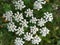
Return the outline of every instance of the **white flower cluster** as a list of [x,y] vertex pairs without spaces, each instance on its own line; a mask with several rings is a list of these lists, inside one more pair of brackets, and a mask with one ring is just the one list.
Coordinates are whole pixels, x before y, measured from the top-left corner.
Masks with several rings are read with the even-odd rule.
[[[38,36],[38,31],[40,33],[42,37],[44,36],[45,37],[48,33],[49,35],[50,30],[49,32],[49,28],[48,30],[46,26],[45,28],[45,23],[49,21],[50,22],[54,21],[53,20],[53,18],[52,13],[46,12],[45,11],[44,16],[39,19],[36,18],[33,13],[34,11],[32,9],[28,8],[27,10],[22,13],[21,11],[21,14],[18,10],[17,13],[12,13],[12,11],[8,11],[4,14],[2,15],[4,16],[6,20],[10,21],[7,25],[8,32],[9,31],[17,33],[15,34],[19,36],[20,36],[24,35],[23,36],[22,38],[16,38],[14,43],[16,44],[14,45],[23,45],[25,42],[26,41],[31,41],[32,44],[38,44],[42,41],[41,37]],[[12,2],[14,3],[15,9],[17,9],[21,10],[26,7],[24,4],[25,3],[21,0],[16,1]],[[47,2],[43,0],[38,0],[34,2],[34,9],[40,10],[42,8],[42,4],[45,4]],[[26,27],[29,32],[25,31],[25,29]],[[27,18],[30,18],[28,21]],[[17,27],[16,23],[17,24],[19,25]],[[17,23],[14,22],[16,21]],[[28,25],[31,24],[33,25]],[[26,40],[24,41],[22,40]],[[23,15],[23,13],[24,13],[24,14]],[[24,17],[25,16],[27,17]],[[29,29],[28,30],[28,28],[29,28]]]

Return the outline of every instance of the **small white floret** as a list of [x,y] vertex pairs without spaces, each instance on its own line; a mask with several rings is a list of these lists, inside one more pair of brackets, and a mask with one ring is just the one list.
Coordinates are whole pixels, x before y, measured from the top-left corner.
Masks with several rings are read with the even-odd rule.
[[30,31],[32,34],[36,34],[37,30],[38,32],[38,27],[37,29],[36,25],[32,26],[30,26]]
[[23,14],[18,12],[16,13],[15,14],[13,17],[15,20],[15,21],[20,22],[18,21],[22,21],[23,18],[24,20],[23,15]]
[[4,19],[12,22],[12,20],[13,12],[11,11],[6,11],[5,15],[4,13],[3,16],[4,17],[6,18]]
[[44,17],[47,23],[48,21],[52,22],[53,18],[53,17],[52,13],[47,12],[43,14],[46,15]]
[[47,2],[43,0],[38,0],[34,2],[34,9],[37,9],[39,11],[41,8],[42,10],[42,4],[45,4]]
[[42,27],[43,26],[45,25],[46,21],[42,18],[40,19],[38,19],[38,26]]
[[32,17],[33,15],[33,9],[32,11],[29,7],[29,10],[28,8],[26,12],[25,10],[26,16],[27,17]]
[[23,34],[24,34],[24,28],[22,27],[18,27],[17,32],[16,30],[16,34],[20,35],[19,36]]
[[14,43],[16,44],[14,45],[24,45],[25,42],[24,42],[22,38],[17,38],[19,37],[16,38]]
[[28,20],[27,22],[25,18],[23,21],[21,21],[20,25],[22,25],[22,27],[28,27]]
[[17,0],[19,1],[13,1],[13,3],[15,7],[16,11],[17,9],[21,10],[26,7],[24,4],[25,3],[21,0]]
[[12,32],[16,31],[16,27],[18,27],[13,23],[15,22],[11,22],[7,24],[7,27],[8,31],[12,31]]
[[26,32],[26,35],[25,33],[24,38],[26,41],[30,41],[33,37],[31,36],[34,36],[30,33]]
[[41,38],[36,35],[37,36],[33,37],[32,42],[32,44],[37,44],[37,45],[41,42]]
[[30,19],[30,22],[36,24],[37,20],[36,17],[32,17],[32,19]]
[[40,29],[40,33],[43,34],[41,35],[45,37],[48,33],[49,35],[49,31],[46,27],[42,27],[44,28]]

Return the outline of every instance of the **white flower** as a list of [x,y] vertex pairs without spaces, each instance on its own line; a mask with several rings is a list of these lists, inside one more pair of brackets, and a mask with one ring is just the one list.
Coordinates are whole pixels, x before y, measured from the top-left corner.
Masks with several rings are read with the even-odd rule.
[[33,37],[32,42],[32,44],[39,44],[41,42],[41,38],[36,35],[37,36]]
[[43,25],[47,22],[42,18],[40,19],[38,19],[38,26],[43,27],[41,26],[45,26]]
[[12,11],[7,11],[5,12],[7,13],[3,14],[3,18],[4,16],[6,20],[11,21],[12,21],[12,17],[13,13]]
[[35,1],[34,5],[34,9],[40,10],[42,7],[42,5],[37,1]]
[[42,10],[42,4],[45,4],[47,2],[43,0],[38,0],[34,2],[34,9],[40,10],[41,8]]
[[23,21],[21,21],[20,25],[22,25],[22,27],[28,27],[27,23],[28,25],[28,23],[25,18]]
[[36,24],[37,19],[35,18],[37,17],[31,17],[33,18],[29,21],[32,23]]
[[7,24],[7,27],[8,31],[12,31],[12,32],[16,31],[16,27],[18,27],[13,23],[15,22],[11,22]]
[[29,10],[28,8],[26,12],[25,10],[26,16],[27,17],[32,17],[33,15],[33,9],[32,11],[29,7]]
[[24,20],[23,15],[21,12],[20,15],[18,11],[17,13],[14,13],[16,14],[12,17],[16,20],[14,21],[20,22],[18,21],[22,21],[23,18]]
[[32,26],[30,26],[30,30],[32,34],[36,34],[37,30],[38,32],[38,27],[37,29],[36,25]]
[[19,37],[16,38],[14,43],[16,44],[14,45],[23,45],[25,43],[22,38],[17,38]]
[[21,0],[17,0],[19,1],[14,1],[13,4],[14,4],[16,11],[17,9],[21,10],[26,7],[24,4],[25,3]]
[[16,34],[20,35],[19,36],[23,34],[24,34],[24,30],[23,27],[18,27],[17,32],[16,30]]
[[40,28],[40,34],[41,32],[42,36],[47,36],[45,35],[49,34],[49,30],[45,27],[44,26],[41,30]]
[[46,15],[44,17],[47,23],[48,21],[52,22],[53,18],[53,17],[52,13],[47,12],[43,14]]
[[24,38],[26,41],[30,41],[33,37],[31,36],[34,36],[30,33],[26,32],[26,35],[25,33]]

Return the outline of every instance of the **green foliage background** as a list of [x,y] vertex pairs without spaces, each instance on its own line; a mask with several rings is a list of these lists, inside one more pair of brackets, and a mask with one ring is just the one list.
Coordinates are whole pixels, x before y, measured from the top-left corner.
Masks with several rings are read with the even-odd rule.
[[[49,30],[50,28],[50,34],[45,37],[43,37],[41,43],[38,45],[60,45],[60,0],[46,0],[47,2],[47,4],[43,5],[43,9],[39,11],[35,10],[34,11],[35,16],[38,18],[42,17],[44,12],[48,12],[47,11],[54,13],[53,14],[54,19],[53,22],[50,23],[49,21],[46,25],[48,28]],[[13,44],[15,37],[16,39],[16,37],[15,33],[9,32],[8,32],[6,24],[9,22],[7,21],[6,21],[4,17],[1,17],[4,15],[2,14],[9,10],[13,10],[11,11],[16,12],[16,10],[14,10],[14,7],[12,3],[12,0],[0,0],[0,45],[14,45],[14,42]],[[33,9],[33,2],[36,0],[22,0],[26,3],[24,4],[28,7],[25,9],[29,8]],[[29,42],[26,42],[25,45],[33,45]],[[56,5],[58,8],[59,9],[56,9]],[[24,8],[22,12],[25,10]]]

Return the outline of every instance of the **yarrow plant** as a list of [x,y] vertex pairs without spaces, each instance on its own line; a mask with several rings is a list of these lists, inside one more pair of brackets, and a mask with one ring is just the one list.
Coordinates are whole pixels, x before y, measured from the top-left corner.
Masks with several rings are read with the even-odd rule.
[[[25,41],[29,41],[33,44],[37,44],[38,45],[42,40],[42,39],[39,35],[42,35],[40,36],[44,37],[48,36],[46,35],[49,34],[50,30],[45,26],[45,23],[49,22],[47,21],[52,22],[53,20],[53,14],[49,12],[44,12],[44,16],[40,18],[36,18],[34,14],[34,10],[38,9],[37,10],[37,11],[41,11],[39,10],[43,8],[42,4],[46,4],[46,1],[44,0],[36,0],[33,5],[34,5],[33,9],[27,8],[29,9],[27,9],[23,12],[16,11],[18,12],[14,13],[10,10],[11,11],[5,11],[7,12],[3,14],[3,17],[6,17],[4,18],[10,22],[7,24],[7,27],[8,31],[13,32],[15,32],[16,35],[21,36],[23,37],[16,37],[15,42],[14,41],[15,45],[24,45],[25,43]],[[19,10],[22,11],[24,7],[25,8],[26,8],[26,4],[25,6],[23,0],[15,0],[17,1],[13,1],[14,7],[15,5],[15,10]],[[39,32],[39,34],[38,36],[38,34],[37,33]],[[28,19],[29,17],[29,21]],[[16,22],[16,23],[15,24],[15,22]],[[17,24],[19,25],[16,25]]]

